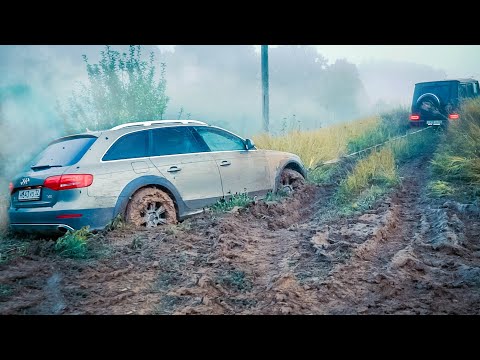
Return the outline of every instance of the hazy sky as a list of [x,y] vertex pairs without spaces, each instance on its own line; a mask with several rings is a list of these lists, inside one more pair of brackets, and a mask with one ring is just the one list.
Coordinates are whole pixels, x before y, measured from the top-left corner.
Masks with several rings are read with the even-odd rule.
[[317,50],[325,56],[328,60],[333,61],[338,58],[346,58],[350,61],[357,64],[374,60],[384,60],[405,61],[428,65],[437,68],[445,70],[449,77],[459,77],[478,76],[480,73],[480,45],[316,45]]
[[[480,77],[480,45],[315,45],[315,48],[331,62],[333,62],[337,59],[345,58],[351,62],[357,64],[372,61],[382,60],[403,61],[427,65],[446,71],[449,77]],[[175,45],[160,45],[161,49],[173,50]],[[258,49],[260,45],[254,45]]]

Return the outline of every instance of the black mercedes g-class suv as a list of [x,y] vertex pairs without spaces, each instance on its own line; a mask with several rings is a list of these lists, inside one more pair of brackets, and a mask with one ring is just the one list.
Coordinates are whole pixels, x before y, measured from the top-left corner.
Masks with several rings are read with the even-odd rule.
[[410,117],[410,124],[413,126],[447,126],[450,120],[458,120],[459,116],[458,112],[460,104],[463,100],[480,96],[479,82],[474,79],[456,79],[452,80],[435,81],[427,82],[422,82],[415,84]]

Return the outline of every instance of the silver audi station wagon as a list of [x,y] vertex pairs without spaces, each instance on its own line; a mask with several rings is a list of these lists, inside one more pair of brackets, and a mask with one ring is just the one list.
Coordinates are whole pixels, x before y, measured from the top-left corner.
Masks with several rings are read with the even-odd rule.
[[306,171],[299,157],[291,153],[257,149],[251,139],[244,139],[224,129],[193,120],[164,120],[158,121],[127,123],[105,131],[91,132],[63,137],[52,142],[10,183],[11,203],[9,210],[10,225],[13,230],[33,232],[65,232],[89,225],[91,229],[102,229],[118,215],[136,226],[152,227],[174,223],[198,212],[222,198],[226,199],[237,193],[262,196],[271,191],[275,192],[281,189],[292,190],[305,180]]

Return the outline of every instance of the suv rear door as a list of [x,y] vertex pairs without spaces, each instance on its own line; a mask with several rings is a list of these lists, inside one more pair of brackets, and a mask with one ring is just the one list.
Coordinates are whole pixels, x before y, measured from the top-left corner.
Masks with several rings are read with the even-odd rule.
[[151,130],[152,142],[152,151],[150,159],[160,173],[176,187],[186,205],[192,209],[200,208],[214,203],[220,199],[223,195],[220,174],[217,165],[205,145],[197,141],[189,127],[183,126],[177,127],[169,127],[159,128]]

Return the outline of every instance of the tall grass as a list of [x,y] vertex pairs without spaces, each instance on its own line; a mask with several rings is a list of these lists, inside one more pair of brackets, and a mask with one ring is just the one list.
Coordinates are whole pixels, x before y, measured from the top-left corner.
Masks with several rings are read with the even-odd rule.
[[398,108],[389,112],[381,114],[375,128],[369,130],[350,140],[347,147],[348,153],[353,153],[375,145],[381,144],[394,137],[405,134],[409,127],[408,117],[409,113],[407,109],[402,108]]
[[431,162],[433,175],[440,181],[449,181],[457,187],[467,187],[472,195],[478,200],[480,196],[480,99],[475,99],[464,103],[461,108],[459,120],[450,122],[446,135],[440,147],[440,149]]
[[[403,123],[406,117],[405,111],[397,111],[383,115],[379,124],[376,128],[366,133],[359,138],[353,140],[356,145],[363,142],[366,147],[369,141],[383,143],[388,140],[382,147],[375,148],[368,155],[363,154],[354,167],[341,182],[334,201],[341,207],[340,212],[349,213],[353,211],[367,209],[380,197],[401,181],[398,172],[398,166],[408,160],[433,151],[438,138],[432,130],[427,130],[420,133],[398,138],[392,138],[406,132],[407,124]],[[368,144],[370,147],[375,144]]]
[[346,179],[342,182],[338,191],[338,197],[343,202],[353,198],[372,185],[385,186],[391,186],[397,184],[399,180],[396,169],[396,165],[393,151],[390,147],[386,147],[380,150],[372,152],[370,155],[358,161],[355,167]]
[[373,129],[379,124],[379,117],[370,117],[351,122],[334,125],[329,127],[311,131],[304,131],[294,130],[284,135],[278,136],[273,136],[266,134],[262,134],[254,137],[253,139],[259,148],[276,150],[290,152],[296,154],[300,157],[307,168],[312,168],[319,163],[340,157],[341,156],[347,154],[349,142],[356,138]]

